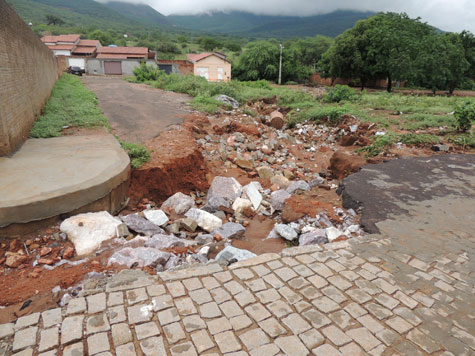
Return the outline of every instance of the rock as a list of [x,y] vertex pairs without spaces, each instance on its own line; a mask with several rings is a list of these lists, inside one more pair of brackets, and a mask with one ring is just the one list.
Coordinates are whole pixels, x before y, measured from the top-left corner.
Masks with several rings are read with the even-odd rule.
[[232,177],[226,177],[216,176],[213,180],[207,194],[207,201],[215,197],[224,198],[232,204],[237,198],[241,196],[242,192],[242,187],[240,183],[236,179]]
[[431,147],[432,150],[438,152],[448,152],[450,149],[451,148],[447,145],[441,144],[436,144]]
[[65,259],[73,258],[74,254],[75,249],[69,246],[67,247],[66,247],[63,253],[62,258]]
[[226,198],[222,197],[211,197],[201,209],[211,213],[218,211],[223,208],[227,209],[231,208],[229,202]]
[[187,240],[178,238],[173,235],[158,234],[153,236],[145,242],[145,247],[152,247],[156,249],[165,249],[177,246],[181,247],[191,245],[195,242]]
[[298,180],[300,181],[292,181],[286,190],[289,194],[293,194],[295,191],[299,190],[303,191],[307,191],[311,189],[310,185],[306,182],[302,180]]
[[226,95],[218,95],[215,99],[225,104],[230,106],[234,109],[240,108],[239,107],[240,105],[238,101],[233,98]]
[[241,214],[247,209],[248,209],[252,207],[252,203],[250,200],[242,198],[237,198],[233,204],[233,206],[232,207],[236,215],[237,214]]
[[329,241],[330,242],[334,241],[335,240],[341,236],[345,234],[337,228],[333,227],[329,227],[325,229],[326,234]]
[[54,264],[54,260],[49,258],[41,258],[39,259],[38,260],[38,264],[52,265]]
[[291,241],[297,238],[298,234],[297,233],[293,228],[288,225],[284,224],[277,224],[274,226],[274,230],[283,238],[289,241]]
[[235,259],[235,260],[239,261],[251,258],[258,256],[257,255],[247,250],[235,248],[235,247],[229,245],[224,248],[221,252],[219,252],[215,259],[218,261],[224,261],[228,262],[231,260]]
[[259,191],[257,184],[254,184],[254,182],[252,182],[247,185],[243,187],[243,191],[247,196],[251,202],[254,209],[254,211],[258,209],[262,201],[262,196],[260,192]]
[[316,176],[309,182],[309,186],[312,188],[323,184],[327,181],[319,175],[317,173]]
[[302,246],[319,244],[323,244],[328,243],[328,239],[326,235],[326,231],[323,229],[315,229],[315,230],[308,232],[299,236],[299,245]]
[[204,230],[210,232],[222,226],[222,220],[212,214],[200,209],[192,208],[185,215],[185,216],[195,220],[198,226],[199,226]]
[[168,223],[169,220],[166,214],[161,210],[157,209],[158,210],[146,210],[143,212],[146,219],[158,226],[163,226]]
[[291,193],[290,195],[286,190],[280,189],[282,190],[278,190],[271,193],[270,200],[271,205],[274,209],[275,210],[282,210],[284,205],[284,203],[287,199],[291,197]]
[[272,127],[276,129],[283,129],[281,128],[285,125],[285,121],[283,117],[283,114],[278,111],[274,111],[270,114],[269,125]]
[[[174,234],[178,234],[180,231],[180,223],[177,221],[173,223],[166,226],[165,229],[168,233]],[[196,230],[196,227],[195,228]]]
[[177,192],[166,200],[161,206],[161,209],[169,210],[173,210],[175,213],[180,215],[183,214],[195,206],[195,202],[191,197],[180,192]]
[[108,261],[108,265],[117,264],[121,265],[125,265],[130,268],[133,264],[140,268],[148,266],[165,265],[170,258],[171,254],[154,248],[144,247],[133,248],[129,247],[126,247],[116,252],[110,257]]
[[195,241],[196,242],[200,245],[209,244],[207,243],[212,243],[214,240],[213,235],[209,234],[204,234],[196,236]]
[[243,235],[246,230],[246,228],[242,225],[238,223],[229,222],[224,224],[219,228],[213,231],[213,234],[217,234],[221,236],[222,238],[226,238],[228,239],[240,237]]
[[6,258],[5,265],[11,268],[16,268],[28,260],[28,256],[13,253],[9,253],[9,254]]
[[235,164],[239,167],[245,170],[249,170],[249,171],[254,169],[254,164],[252,160],[245,159],[240,157],[239,157],[235,160]]
[[40,252],[39,253],[41,257],[48,255],[52,250],[52,248],[48,247],[44,246],[46,247],[41,248]]
[[270,179],[274,176],[272,168],[267,166],[263,166],[258,168],[257,169],[258,174],[261,179]]
[[352,173],[358,172],[362,166],[367,162],[363,157],[355,155],[350,155],[341,150],[337,150],[332,156],[330,160],[330,165],[329,169],[332,171],[332,175],[337,179],[340,180],[348,175]]
[[197,222],[194,219],[190,218],[185,218],[180,220],[180,226],[186,230],[190,232],[194,232],[198,226]]
[[145,234],[143,235],[151,236],[155,234],[161,233],[165,232],[160,227],[146,219],[142,217],[137,214],[129,214],[129,215],[121,217],[122,221],[128,226],[128,228],[138,233]]
[[184,263],[184,258],[176,255],[172,254],[168,260],[164,267],[164,269],[168,269],[173,268],[179,266]]
[[286,189],[290,185],[290,181],[285,177],[281,175],[276,175],[271,178],[271,182],[272,184],[276,184],[282,189]]
[[124,225],[120,219],[114,217],[105,211],[100,212],[80,214],[69,218],[63,221],[60,226],[60,230],[65,233],[66,233],[69,239],[74,245],[78,256],[86,255],[93,252],[100,247],[102,242],[121,236],[120,230],[126,230]]

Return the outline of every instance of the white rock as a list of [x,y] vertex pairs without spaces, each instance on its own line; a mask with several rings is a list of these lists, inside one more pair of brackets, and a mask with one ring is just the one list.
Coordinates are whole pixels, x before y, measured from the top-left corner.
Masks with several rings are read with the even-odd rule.
[[99,248],[102,242],[112,239],[121,235],[119,231],[126,229],[125,224],[119,219],[112,216],[106,211],[101,212],[80,214],[64,220],[60,226],[60,230],[65,233],[66,233],[70,241],[74,244],[76,252],[78,256],[83,256],[93,252]]
[[291,241],[297,238],[298,234],[297,233],[291,226],[283,224],[277,224],[274,226],[274,230],[283,238],[289,241]]
[[169,220],[166,214],[161,210],[156,209],[158,210],[146,210],[143,212],[146,219],[159,226],[163,226],[167,224]]
[[252,203],[250,200],[241,198],[237,198],[233,204],[232,207],[235,213],[239,214],[243,212],[245,209],[250,208],[252,207]]
[[243,191],[247,196],[252,203],[253,209],[256,210],[258,209],[263,199],[261,194],[256,184],[252,184],[255,182],[251,182],[251,183],[243,187]]
[[290,195],[286,190],[280,189],[282,190],[278,190],[271,193],[270,202],[274,210],[282,210],[283,208],[284,203],[287,199],[291,197],[291,193]]
[[224,198],[232,203],[236,200],[236,198],[240,197],[242,193],[242,187],[240,183],[236,179],[232,177],[226,177],[216,176],[213,180],[207,194],[207,200],[209,200],[213,197],[220,197]]
[[343,232],[338,229],[334,227],[330,227],[325,229],[326,234],[329,241],[331,242],[335,240],[342,235],[343,235]]
[[192,208],[184,216],[194,219],[197,223],[199,227],[206,231],[210,232],[222,226],[222,220],[214,215],[205,211],[200,209]]
[[183,214],[195,206],[195,202],[191,197],[180,192],[177,192],[166,200],[162,205],[160,209],[170,209],[174,210],[176,214]]
[[222,260],[229,261],[235,258],[238,262],[239,261],[251,258],[258,256],[257,255],[247,250],[241,249],[236,248],[230,245],[224,248],[221,252],[219,252],[215,259],[218,260]]

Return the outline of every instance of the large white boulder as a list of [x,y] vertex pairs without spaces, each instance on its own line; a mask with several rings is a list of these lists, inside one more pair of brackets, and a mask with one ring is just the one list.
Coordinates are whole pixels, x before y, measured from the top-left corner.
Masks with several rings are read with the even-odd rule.
[[185,216],[195,220],[199,227],[208,232],[210,232],[222,226],[222,220],[216,216],[203,210],[195,208],[191,208],[185,215]]
[[152,210],[146,210],[143,212],[146,219],[155,224],[159,226],[163,226],[167,224],[169,220],[167,216],[163,211],[158,209],[154,210],[150,209]]
[[60,230],[65,233],[66,233],[69,239],[74,245],[78,256],[83,256],[92,253],[100,247],[102,242],[109,240],[113,238],[123,236],[128,234],[127,226],[119,219],[114,217],[106,211],[101,212],[80,214],[64,220],[60,226]]

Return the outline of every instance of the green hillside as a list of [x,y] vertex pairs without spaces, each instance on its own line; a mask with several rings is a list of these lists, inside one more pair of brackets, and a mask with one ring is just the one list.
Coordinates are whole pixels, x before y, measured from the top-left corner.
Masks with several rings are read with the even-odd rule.
[[286,38],[293,37],[314,36],[318,34],[334,37],[340,34],[349,28],[353,27],[358,20],[367,18],[375,13],[371,12],[339,11],[328,14],[304,17],[284,16],[274,16],[256,15],[244,12],[229,12],[231,13],[218,12],[210,14],[192,15],[174,15],[168,16],[168,19],[179,27],[194,30],[204,31],[225,34],[230,34],[247,37],[273,37]]
[[141,4],[135,4],[127,3],[116,1],[112,1],[103,4],[113,10],[130,19],[131,20],[153,25],[166,25],[170,23],[167,17],[158,12],[151,7],[147,5]]

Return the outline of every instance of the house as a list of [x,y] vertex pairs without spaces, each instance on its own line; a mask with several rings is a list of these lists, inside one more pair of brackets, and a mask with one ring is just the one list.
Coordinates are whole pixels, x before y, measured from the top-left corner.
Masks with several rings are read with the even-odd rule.
[[75,49],[80,40],[80,34],[72,34],[70,35],[48,36],[44,36],[41,38],[42,42],[52,50],[55,55],[71,56],[71,52]]
[[133,75],[133,69],[140,66],[141,62],[145,62],[148,65],[157,66],[154,52],[149,52],[148,48],[144,47],[99,47],[95,58],[88,59],[87,68],[87,74],[105,75]]
[[93,58],[96,54],[97,50],[102,47],[100,41],[96,40],[92,40],[82,39],[72,51],[70,57],[68,58],[69,66],[79,67],[85,70],[86,68],[86,60],[89,58]]
[[187,54],[187,60],[193,64],[194,68],[193,72],[195,76],[200,76],[205,78],[209,81],[217,82],[218,81],[231,81],[231,64],[223,53],[215,53]]

